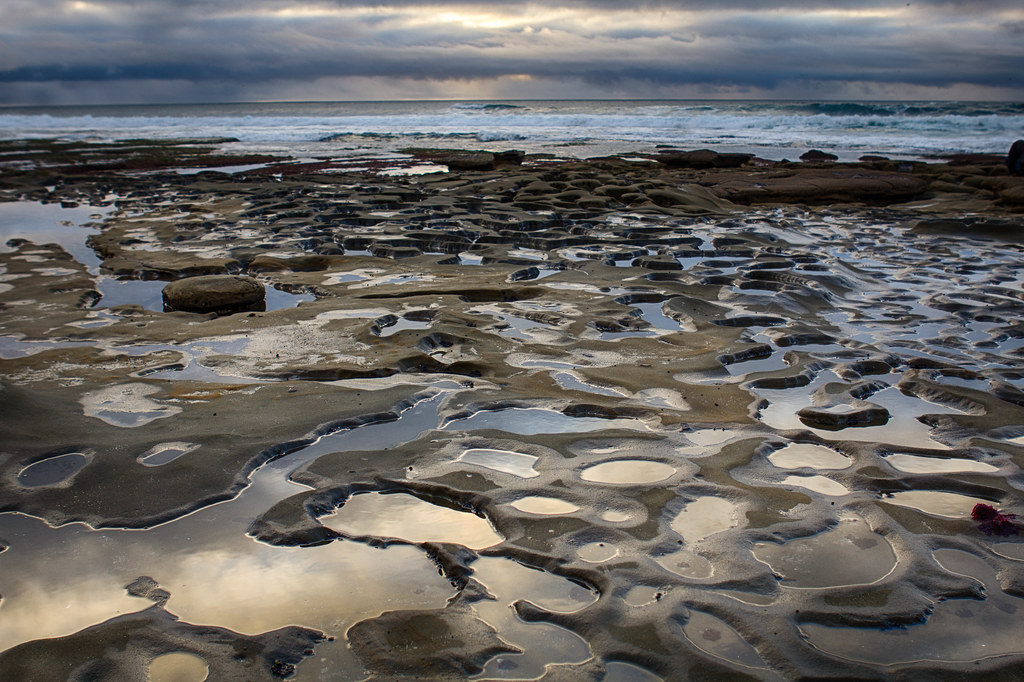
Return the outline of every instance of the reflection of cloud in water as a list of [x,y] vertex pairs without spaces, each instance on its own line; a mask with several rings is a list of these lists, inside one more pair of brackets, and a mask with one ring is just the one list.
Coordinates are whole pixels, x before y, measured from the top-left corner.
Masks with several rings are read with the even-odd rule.
[[471,549],[481,549],[498,544],[503,540],[487,520],[468,511],[461,511],[431,503],[405,493],[386,494],[377,492],[356,493],[336,512],[318,519],[324,526],[354,537],[374,536],[384,538],[395,538],[411,542],[442,542],[460,544]]
[[949,572],[974,578],[985,585],[987,597],[982,601],[971,599],[953,599],[936,602],[933,611],[924,623],[900,629],[885,629],[833,627],[809,623],[802,624],[800,628],[814,647],[827,653],[845,658],[874,664],[889,665],[919,661],[969,661],[1024,652],[1024,640],[1020,635],[1020,614],[1024,601],[1003,592],[993,570],[981,559],[964,551],[952,549],[940,549],[932,553],[938,564]]
[[909,490],[895,492],[882,498],[883,502],[899,506],[912,508],[931,515],[949,518],[970,518],[972,508],[977,504],[992,504],[989,500],[949,492],[922,490]]
[[[169,525],[148,531],[91,531],[80,524],[53,529],[61,541],[51,536],[47,542],[60,547],[62,554],[27,561],[23,549],[32,542],[8,534],[12,525],[6,524],[5,535],[13,545],[4,555],[6,567],[0,585],[4,598],[4,618],[0,619],[0,650],[33,639],[70,634],[114,616],[143,609],[150,604],[127,595],[123,587],[141,575],[149,575],[172,594],[166,608],[186,622],[221,626],[252,635],[293,624],[319,629],[338,637],[355,621],[389,609],[440,608],[453,593],[452,587],[420,549],[399,545],[380,550],[361,543],[337,542],[317,547],[285,548],[256,543],[239,533],[230,537],[203,537],[202,526],[185,529],[193,544],[176,545]],[[24,535],[40,531],[42,522],[20,516],[17,524]]]
[[440,608],[453,593],[452,587],[420,549],[406,546],[394,546],[381,550],[360,543],[335,542],[317,547],[285,548],[258,545],[255,552],[241,553],[215,550],[189,555],[168,570],[157,570],[151,574],[172,595],[166,608],[188,622],[214,624],[248,634],[256,634],[293,624],[316,628],[338,636],[342,627],[394,608]]
[[821,588],[873,584],[888,576],[897,566],[897,558],[888,540],[883,536],[872,531],[865,521],[858,517],[849,517],[841,520],[837,526],[816,535],[790,540],[784,543],[759,542],[753,545],[752,552],[756,559],[768,565],[780,577],[782,586],[796,588]]

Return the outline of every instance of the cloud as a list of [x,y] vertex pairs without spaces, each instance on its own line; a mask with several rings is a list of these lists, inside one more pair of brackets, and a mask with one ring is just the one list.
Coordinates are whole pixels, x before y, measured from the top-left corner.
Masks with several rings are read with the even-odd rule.
[[323,83],[363,83],[373,97],[399,83],[423,83],[407,90],[445,96],[450,90],[431,84],[476,81],[495,96],[518,97],[532,83],[570,83],[592,96],[658,96],[667,91],[790,93],[802,86],[816,94],[827,83],[837,92],[876,87],[959,88],[1001,97],[1024,88],[1016,79],[1024,64],[1022,41],[992,39],[1021,32],[1024,15],[1015,2],[916,2],[785,0],[771,4],[739,0],[627,3],[608,0],[564,0],[556,4],[519,5],[493,1],[470,3],[460,0],[364,2],[333,0],[294,2],[282,0],[5,0],[5,23],[0,29],[0,101],[8,103],[73,102],[88,84],[97,90],[90,100],[129,101],[199,101],[211,97],[244,99],[273,93],[316,93]]

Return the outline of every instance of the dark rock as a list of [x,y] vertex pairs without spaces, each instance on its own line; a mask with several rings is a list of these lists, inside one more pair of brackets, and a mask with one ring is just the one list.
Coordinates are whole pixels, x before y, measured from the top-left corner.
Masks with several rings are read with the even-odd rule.
[[265,309],[265,290],[263,284],[251,277],[234,275],[212,275],[186,278],[169,283],[163,288],[163,298],[165,310],[205,313],[227,314],[244,311],[260,311]]
[[520,150],[508,150],[506,151],[493,153],[494,163],[498,165],[521,165],[525,157],[525,152]]
[[307,272],[323,271],[328,269],[334,261],[328,257],[321,255],[304,255],[282,258],[266,255],[257,255],[249,265],[248,270],[255,273],[276,271]]
[[799,157],[801,161],[812,163],[821,163],[838,161],[838,156],[833,154],[821,151],[816,149],[813,149],[806,152]]
[[758,175],[728,176],[710,188],[712,193],[736,203],[745,204],[768,203],[793,203],[816,204],[862,202],[885,204],[911,200],[927,191],[929,184],[928,180],[913,175],[872,170],[844,168],[825,169],[800,169],[773,171]]
[[950,166],[988,166],[1000,164],[1004,162],[1004,158],[998,155],[988,154],[953,154],[945,157]]
[[436,162],[448,166],[450,171],[480,171],[493,170],[495,166],[495,155],[488,152],[467,152],[463,153],[457,153],[442,157],[436,159]]
[[420,250],[414,247],[398,246],[387,244],[374,244],[368,249],[373,256],[380,258],[398,259],[414,257],[423,254]]
[[152,578],[148,576],[141,576],[132,582],[124,587],[129,595],[150,600],[161,606],[165,605],[170,597],[170,593],[159,587],[159,584]]
[[766,358],[770,357],[773,351],[772,347],[766,344],[760,344],[751,348],[741,351],[729,354],[725,354],[718,356],[718,361],[724,365],[728,365]]
[[677,260],[666,257],[658,257],[644,256],[635,259],[632,263],[632,267],[637,267],[654,270],[683,270],[682,266]]
[[1024,175],[1024,140],[1017,140],[1011,146],[1005,161],[1007,168],[1011,174],[1019,176]]
[[890,417],[888,410],[879,406],[866,406],[843,412],[832,412],[825,409],[810,407],[801,409],[797,414],[801,422],[810,427],[824,430],[835,431],[853,427],[866,427],[883,425],[887,423]]
[[650,157],[670,167],[696,169],[721,168],[734,168],[742,166],[754,157],[749,154],[735,154],[731,153],[721,154],[711,150],[704,149],[691,151],[673,151],[663,152],[652,157]]

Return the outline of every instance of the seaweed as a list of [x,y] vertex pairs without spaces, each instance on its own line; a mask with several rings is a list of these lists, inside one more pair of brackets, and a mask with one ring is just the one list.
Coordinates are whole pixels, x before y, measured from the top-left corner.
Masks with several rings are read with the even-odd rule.
[[1016,514],[1004,514],[989,505],[979,503],[974,506],[971,513],[972,520],[979,522],[978,528],[987,535],[1009,536],[1018,534],[1018,528],[1012,520],[1016,518]]

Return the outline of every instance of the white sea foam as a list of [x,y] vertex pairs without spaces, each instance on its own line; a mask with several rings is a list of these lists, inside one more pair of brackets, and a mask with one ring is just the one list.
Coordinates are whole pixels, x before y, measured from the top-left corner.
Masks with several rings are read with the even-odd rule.
[[697,102],[616,101],[612,102],[474,102],[306,103],[7,109],[0,113],[0,137],[8,139],[51,137],[101,140],[232,137],[238,139],[237,147],[254,150],[398,149],[416,140],[443,140],[446,146],[473,146],[482,143],[511,143],[534,152],[563,145],[640,147],[663,143],[683,147],[747,148],[777,157],[815,146],[849,156],[869,152],[900,156],[965,152],[1003,153],[1024,128],[1024,105],[992,103]]

